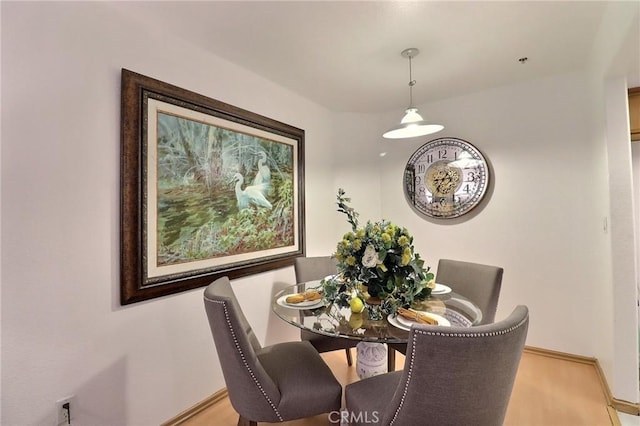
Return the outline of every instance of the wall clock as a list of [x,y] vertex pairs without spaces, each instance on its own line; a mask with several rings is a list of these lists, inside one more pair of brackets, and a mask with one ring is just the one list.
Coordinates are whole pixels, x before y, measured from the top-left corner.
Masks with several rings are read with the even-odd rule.
[[445,137],[430,141],[420,147],[410,158],[407,163],[404,174],[405,193],[408,200],[417,211],[429,217],[438,218],[454,218],[464,215],[480,203],[484,196],[489,183],[489,170],[487,162],[481,152],[470,143],[461,139]]

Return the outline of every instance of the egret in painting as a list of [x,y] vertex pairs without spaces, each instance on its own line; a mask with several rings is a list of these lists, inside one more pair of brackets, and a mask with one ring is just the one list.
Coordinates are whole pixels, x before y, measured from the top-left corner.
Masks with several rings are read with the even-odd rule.
[[272,205],[264,196],[265,189],[264,188],[264,184],[247,186],[243,191],[241,188],[245,178],[239,173],[235,173],[234,178],[236,181],[235,188],[235,192],[237,200],[237,205],[240,210],[247,209],[251,203],[252,204],[270,209],[272,209]]
[[260,152],[261,158],[258,163],[258,169],[252,185],[263,185],[263,193],[266,193],[269,189],[270,185],[270,181],[271,175],[269,166],[265,164],[267,159],[267,154],[264,151]]

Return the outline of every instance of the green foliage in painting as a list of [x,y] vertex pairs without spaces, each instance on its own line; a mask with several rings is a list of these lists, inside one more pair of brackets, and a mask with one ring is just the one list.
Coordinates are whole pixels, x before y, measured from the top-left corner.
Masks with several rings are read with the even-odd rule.
[[246,253],[294,245],[294,177],[293,147],[288,144],[258,137],[159,112],[158,121],[157,173],[158,179],[157,198],[158,204],[157,215],[158,265],[164,265]]

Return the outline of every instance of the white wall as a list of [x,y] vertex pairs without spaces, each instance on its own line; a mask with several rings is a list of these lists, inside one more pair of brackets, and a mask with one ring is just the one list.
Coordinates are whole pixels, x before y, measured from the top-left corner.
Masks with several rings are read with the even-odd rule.
[[[344,187],[364,220],[385,217],[408,227],[416,236],[418,250],[434,268],[441,257],[461,258],[506,266],[498,317],[506,315],[516,303],[527,303],[533,319],[527,344],[579,354],[598,356],[609,373],[614,362],[609,237],[602,228],[609,209],[603,123],[593,123],[593,88],[582,73],[564,75],[420,106],[421,114],[447,126],[443,134],[468,139],[485,153],[494,167],[494,181],[486,207],[451,227],[420,219],[407,205],[402,194],[402,171],[409,156],[423,141],[386,142],[379,135],[399,119],[402,111],[376,116],[331,113],[257,76],[172,37],[169,32],[143,25],[120,13],[117,3],[1,3],[2,11],[2,368],[2,425],[53,424],[55,399],[76,394],[78,425],[157,425],[225,386],[203,311],[201,289],[123,307],[119,305],[119,244],[120,68],[127,68],[305,129],[306,133],[307,251],[311,255],[333,252],[337,238],[349,228],[343,216],[334,210],[337,187]],[[276,290],[294,279],[291,267],[233,281],[234,286],[261,341],[268,343],[299,338],[296,330],[271,316],[267,302]],[[592,321],[592,328],[584,328],[585,317]]]
[[[423,106],[419,109],[427,119],[446,125],[442,133],[412,140],[386,142],[391,148],[388,155],[380,159],[378,168],[381,172],[382,215],[405,226],[413,232],[417,249],[435,270],[439,258],[452,258],[503,266],[505,270],[498,317],[504,317],[518,304],[528,304],[532,319],[527,344],[567,352],[588,355],[604,355],[593,330],[601,337],[608,332],[596,323],[612,321],[599,310],[599,286],[606,277],[597,266],[606,253],[608,241],[602,227],[606,208],[606,193],[595,192],[589,182],[605,178],[591,168],[593,149],[589,144],[588,107],[584,101],[585,78],[579,74],[570,74],[539,81],[500,88]],[[458,137],[473,143],[486,155],[492,166],[492,181],[485,205],[462,220],[436,221],[423,219],[409,207],[401,190],[403,170],[410,155],[426,141],[444,136]],[[593,318],[594,328],[582,327],[587,313]],[[352,194],[355,200],[367,194]]]
[[[2,315],[2,425],[53,425],[55,400],[76,394],[75,416],[78,424],[103,425],[157,425],[224,387],[202,302],[202,289],[124,307],[119,306],[119,231],[120,71],[123,67],[279,120],[306,130],[306,168],[308,245],[310,253],[333,251],[335,239],[326,229],[332,229],[334,189],[324,176],[331,175],[332,131],[329,112],[259,77],[174,38],[161,29],[153,30],[120,14],[117,4],[93,3],[2,3]],[[295,329],[272,320],[267,302],[277,285],[294,280],[291,267],[234,282],[262,341],[298,339]]]
[[606,150],[608,181],[610,243],[611,289],[602,300],[610,300],[609,308],[612,312],[613,321],[611,327],[613,334],[611,345],[613,349],[613,359],[605,365],[609,384],[615,397],[623,400],[636,402],[640,401],[638,366],[638,273],[634,239],[638,232],[638,213],[633,202],[633,190],[627,95],[627,87],[640,84],[640,2],[610,2],[607,8],[594,43],[590,67],[590,86],[593,97],[594,121],[598,123],[594,136],[601,139]]
[[[379,135],[398,118],[393,113],[380,118],[377,140],[357,139],[358,129],[343,125],[338,132],[360,143],[359,150],[365,153],[377,144],[389,154],[376,160],[380,180],[381,216],[407,227],[414,235],[417,250],[435,270],[440,258],[451,258],[503,266],[505,271],[497,317],[506,317],[517,304],[526,304],[530,307],[531,319],[527,345],[598,358],[617,398],[638,401],[636,295],[635,281],[627,276],[633,269],[633,251],[626,246],[634,230],[626,200],[631,200],[630,187],[623,182],[609,187],[610,150],[605,139],[604,81],[600,78],[598,90],[594,90],[591,73],[577,72],[541,80],[503,87],[420,106],[420,111],[428,120],[445,125],[443,133],[401,141],[384,141]],[[473,143],[487,156],[492,168],[492,181],[484,203],[465,217],[449,221],[422,218],[408,206],[402,188],[403,173],[406,162],[413,152],[427,141],[444,136],[458,137]],[[351,192],[354,204],[370,197],[368,188]],[[619,120],[625,121],[624,103],[616,102],[617,112],[610,113]],[[609,216],[609,190],[621,204],[613,204],[613,222]],[[615,161],[630,161],[628,152],[619,149]],[[615,274],[612,268],[612,251],[617,253]],[[610,234],[613,223],[616,234]],[[613,175],[622,173],[619,168]]]
[[[632,159],[633,181],[634,193],[635,211],[640,212],[640,141],[636,141],[631,143],[632,153]],[[640,265],[640,213],[637,213],[635,217],[636,223],[636,265]],[[636,283],[640,283],[640,269],[637,269]],[[638,330],[640,335],[640,320],[639,322]]]
[[637,332],[638,318],[637,304],[638,296],[635,251],[635,234],[634,229],[635,215],[632,195],[633,184],[626,82],[624,78],[608,79],[606,86],[606,129],[610,177],[609,182],[611,221],[613,299],[614,303],[614,342],[615,360],[612,378],[612,388],[617,390],[623,399],[632,401],[632,397],[638,398],[638,370],[630,371],[627,367],[638,363],[638,336]]
[[[2,318],[2,295],[1,297],[2,289],[2,262],[0,261],[0,318]],[[0,379],[2,376],[2,355],[3,351],[2,344],[2,328],[0,325]],[[1,185],[2,181],[1,177],[2,165],[2,155],[1,142],[0,144],[0,201],[2,198],[2,189]],[[0,260],[2,259],[2,226],[0,226]],[[2,92],[2,70],[0,65],[0,99]],[[2,11],[2,7],[0,7],[0,32],[1,34]],[[0,401],[3,401],[2,394],[2,388],[0,384]],[[0,402],[0,422],[2,418],[2,405]],[[0,225],[2,222],[2,210],[0,207]],[[0,58],[2,57],[1,50],[2,52],[1,42],[0,44]],[[1,123],[0,121],[0,143],[1,141]]]

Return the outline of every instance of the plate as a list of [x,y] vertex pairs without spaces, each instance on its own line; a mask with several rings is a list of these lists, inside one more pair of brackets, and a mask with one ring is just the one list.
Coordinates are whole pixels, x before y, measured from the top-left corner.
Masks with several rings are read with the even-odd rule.
[[277,304],[284,307],[288,308],[299,309],[312,309],[323,306],[324,303],[322,299],[315,300],[309,301],[305,301],[295,304],[287,303],[286,300],[287,297],[292,296],[289,294],[281,296],[277,300]]
[[[438,321],[438,325],[443,326],[451,326],[451,324],[449,320],[444,317],[440,315],[429,312],[419,311],[421,314],[425,314],[437,320]],[[402,324],[409,327],[416,322],[405,318],[400,316],[397,316],[397,320]]]
[[[394,322],[399,324],[402,326],[398,328],[402,328],[407,330],[414,324],[417,322],[410,320],[398,315],[392,320],[390,317],[389,322],[395,325]],[[419,312],[427,315],[437,320],[439,326],[451,326],[450,321],[444,317],[430,312],[418,311]]]
[[387,318],[388,322],[395,327],[398,328],[408,331],[410,330],[410,326],[406,326],[402,324],[398,321],[398,317],[394,317],[393,314],[389,314]]
[[471,302],[467,300],[455,298],[451,298],[448,303],[452,306],[456,308],[462,313],[472,318],[475,318],[474,322],[480,322],[483,316],[481,310],[475,305]]
[[452,290],[451,288],[443,284],[436,283],[434,288],[432,289],[431,294],[437,295],[450,293]]
[[464,327],[470,327],[473,325],[471,320],[468,319],[468,318],[461,314],[455,311],[451,310],[450,309],[447,313],[447,314],[451,323],[455,326]]

